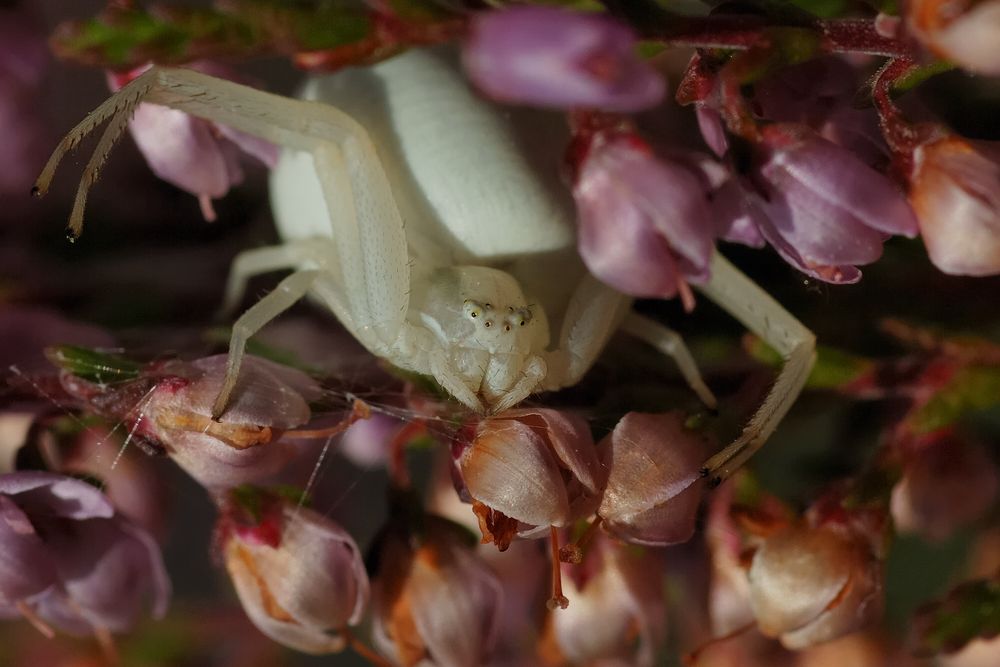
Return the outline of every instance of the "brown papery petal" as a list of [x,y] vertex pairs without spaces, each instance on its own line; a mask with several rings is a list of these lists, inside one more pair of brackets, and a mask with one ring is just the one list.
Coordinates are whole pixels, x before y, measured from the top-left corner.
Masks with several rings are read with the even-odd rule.
[[483,421],[474,443],[462,453],[459,463],[464,480],[471,495],[482,503],[524,523],[541,526],[562,525],[569,518],[569,505],[566,491],[559,467],[549,447],[533,428],[519,421],[507,420]]

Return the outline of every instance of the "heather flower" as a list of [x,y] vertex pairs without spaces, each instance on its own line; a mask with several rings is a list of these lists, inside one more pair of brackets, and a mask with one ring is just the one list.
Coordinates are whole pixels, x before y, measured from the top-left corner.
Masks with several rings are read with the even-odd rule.
[[466,667],[485,664],[495,645],[502,613],[503,590],[497,577],[476,554],[472,541],[462,528],[438,517],[426,516],[419,536],[408,535],[405,531],[391,530],[383,537],[374,594],[374,621],[373,636],[377,647],[401,666],[430,665],[441,667]]
[[1000,273],[1000,142],[969,141],[950,134],[932,140],[918,147],[913,154],[913,170],[910,182],[910,200],[918,218],[921,232],[931,260],[939,269],[948,274],[982,276]]
[[[204,217],[211,222],[216,217],[211,200],[224,196],[231,186],[242,183],[243,173],[240,163],[240,152],[246,153],[272,168],[276,165],[279,153],[276,145],[227,126],[191,116],[181,111],[143,102],[135,111],[129,127],[135,141],[153,172],[160,178],[196,196],[199,200]],[[218,64],[199,60],[187,66],[192,69],[228,80],[240,80],[238,73]],[[108,75],[109,85],[114,92],[151,67],[145,66],[126,73]]]
[[850,283],[861,279],[856,265],[872,263],[881,256],[883,241],[887,235],[898,234],[913,237],[918,232],[916,219],[905,198],[886,177],[865,164],[853,153],[823,138],[804,126],[773,124],[763,128],[757,164],[751,176],[752,186],[746,193],[744,213],[755,223],[762,235],[789,263],[810,276],[830,283]]
[[595,447],[586,422],[576,416],[550,409],[528,409],[511,410],[494,417],[482,420],[474,427],[469,440],[456,440],[452,450],[460,491],[472,501],[485,542],[492,541],[503,551],[516,534],[531,533],[535,527],[565,526],[592,513],[596,506],[603,481]]
[[1000,75],[1000,2],[993,0],[911,0],[904,5],[907,26],[910,33],[937,55],[973,72],[989,75]]
[[0,616],[23,614],[44,632],[50,625],[72,634],[85,635],[127,631],[137,620],[145,603],[151,602],[153,616],[163,616],[171,588],[158,550],[151,536],[118,514],[100,491],[85,482],[47,472],[15,472],[0,477]]
[[892,491],[891,510],[896,530],[905,533],[918,533],[934,541],[941,541],[948,538],[957,530],[983,516],[993,506],[1000,484],[1000,474],[989,453],[981,444],[947,433],[915,444],[905,452],[901,478]]
[[666,610],[663,595],[663,563],[651,553],[635,550],[606,537],[599,537],[590,545],[582,564],[563,565],[563,590],[572,602],[567,608],[550,615],[542,641],[542,650],[547,658],[560,657],[559,663],[591,664],[595,661],[618,658],[640,667],[653,665],[657,651],[666,634]]
[[218,422],[212,419],[212,407],[224,380],[227,355],[218,355],[189,362],[172,362],[161,369],[162,377],[140,406],[142,420],[138,433],[161,444],[174,461],[201,484],[211,489],[227,488],[260,480],[279,471],[295,453],[293,446],[280,440],[282,432],[308,422],[311,415],[308,402],[318,396],[318,385],[302,372],[252,356],[244,357],[238,381],[228,408]]
[[369,582],[358,547],[349,534],[329,519],[305,507],[259,489],[242,487],[231,495],[220,519],[221,548],[225,565],[246,613],[257,628],[276,641],[293,649],[314,654],[337,652],[345,647],[345,638],[339,633],[361,621],[369,599]]
[[882,565],[868,537],[847,524],[827,524],[816,525],[790,525],[765,538],[755,552],[749,569],[750,601],[761,632],[767,636],[778,638],[785,647],[794,650],[833,639],[858,630],[880,614],[882,606]]
[[634,135],[595,137],[580,166],[573,190],[579,215],[579,251],[590,272],[616,289],[630,296],[668,298],[687,291],[686,282],[703,283],[708,277],[708,267],[714,247],[713,229],[703,175],[684,162],[658,159],[647,145]]
[[634,543],[658,546],[687,541],[694,532],[695,520],[703,488],[699,473],[709,449],[703,437],[686,429],[682,413],[650,414],[630,412],[621,419],[614,429],[599,445],[603,465],[608,471],[607,483],[597,514],[602,519],[604,528],[621,539]]
[[618,112],[633,112],[654,106],[662,100],[666,91],[665,80],[636,53],[636,37],[628,27],[605,15],[580,13],[545,7],[512,7],[501,10],[483,13],[474,18],[470,36],[464,48],[463,59],[466,71],[474,83],[489,96],[499,101],[557,108],[589,107]]

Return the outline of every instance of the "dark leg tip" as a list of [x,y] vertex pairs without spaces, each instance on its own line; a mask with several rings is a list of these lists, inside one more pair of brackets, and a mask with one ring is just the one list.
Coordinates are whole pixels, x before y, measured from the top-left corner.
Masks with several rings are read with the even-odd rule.
[[707,467],[702,467],[699,471],[699,477],[702,478],[708,477],[710,473],[710,469]]
[[31,188],[31,196],[36,198],[40,198],[42,195],[41,189],[36,185]]

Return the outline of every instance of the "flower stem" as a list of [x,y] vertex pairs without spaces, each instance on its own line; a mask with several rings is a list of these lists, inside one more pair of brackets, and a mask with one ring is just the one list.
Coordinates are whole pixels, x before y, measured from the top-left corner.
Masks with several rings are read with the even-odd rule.
[[568,607],[568,599],[564,596],[562,591],[561,566],[558,529],[554,526],[550,526],[550,539],[552,570],[552,596],[546,603],[549,610],[555,610],[556,608],[565,609]]

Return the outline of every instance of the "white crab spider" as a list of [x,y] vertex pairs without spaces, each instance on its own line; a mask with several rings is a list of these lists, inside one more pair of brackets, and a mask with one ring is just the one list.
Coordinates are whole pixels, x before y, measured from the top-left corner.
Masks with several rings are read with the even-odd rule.
[[[353,69],[309,82],[305,94],[321,103],[285,98],[185,69],[154,68],[139,76],[87,116],[58,146],[38,180],[37,193],[45,192],[62,157],[100,124],[111,119],[82,177],[69,225],[79,230],[86,196],[110,150],[140,101],[165,105],[259,136],[287,149],[272,178],[272,200],[284,245],[246,251],[235,260],[226,294],[226,306],[238,304],[249,276],[281,269],[295,269],[275,289],[238,318],[232,329],[227,380],[215,406],[221,415],[236,381],[247,338],[307,293],[326,306],[369,351],[406,370],[433,376],[454,398],[478,413],[497,413],[513,406],[533,392],[571,386],[583,377],[614,332],[620,328],[674,357],[691,388],[711,407],[715,401],[677,333],[630,311],[631,300],[589,276],[576,254],[572,203],[556,174],[565,132],[552,114],[499,109],[471,92],[449,54],[417,49],[368,69]],[[722,479],[743,464],[770,435],[799,394],[814,360],[814,335],[723,257],[714,255],[709,283],[698,288],[783,354],[785,364],[768,396],[735,442],[707,462],[705,472]]]

